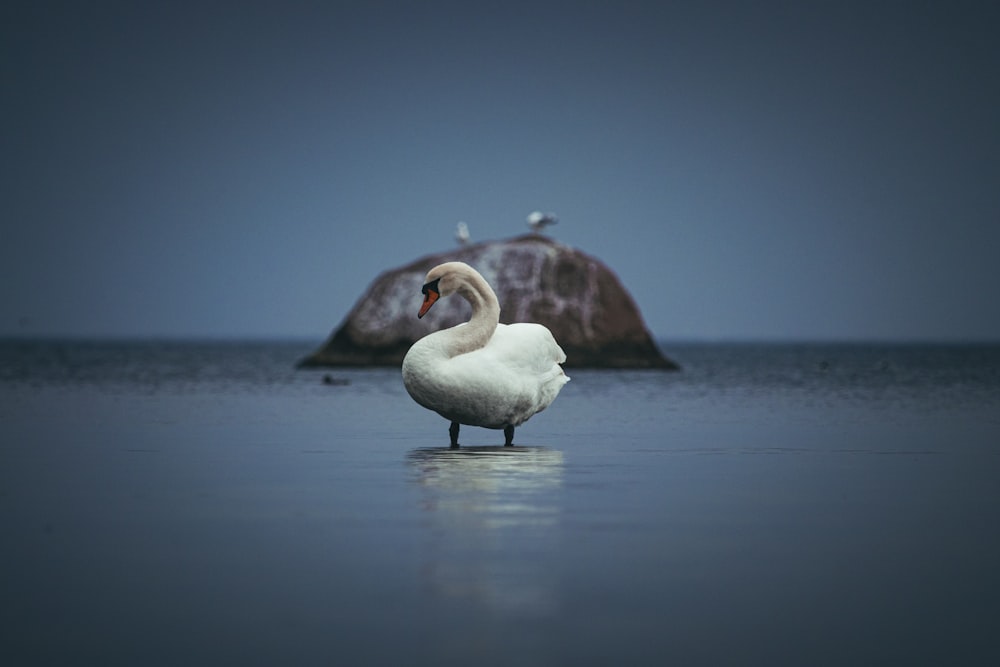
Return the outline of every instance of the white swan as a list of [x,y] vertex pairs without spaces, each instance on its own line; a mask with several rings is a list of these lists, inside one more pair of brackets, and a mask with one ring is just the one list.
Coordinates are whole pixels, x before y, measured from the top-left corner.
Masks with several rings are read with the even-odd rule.
[[416,402],[451,421],[449,432],[452,448],[457,448],[460,424],[504,430],[505,446],[511,446],[515,428],[551,404],[568,379],[560,365],[567,357],[546,327],[534,323],[499,324],[500,305],[492,288],[477,270],[462,262],[448,262],[435,267],[427,274],[422,291],[425,297],[418,314],[420,319],[439,298],[457,292],[472,304],[472,315],[469,322],[429,334],[413,344],[402,362],[402,374],[405,388]]

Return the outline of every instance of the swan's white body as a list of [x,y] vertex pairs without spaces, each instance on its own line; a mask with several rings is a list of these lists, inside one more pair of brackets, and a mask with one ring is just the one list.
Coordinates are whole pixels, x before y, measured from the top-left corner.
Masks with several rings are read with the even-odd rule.
[[452,445],[457,446],[458,423],[504,430],[509,444],[513,436],[513,429],[550,405],[568,379],[559,364],[565,361],[566,356],[546,327],[533,323],[499,324],[500,307],[496,295],[479,273],[464,263],[450,262],[434,268],[428,274],[424,290],[427,298],[420,313],[421,317],[437,298],[457,291],[472,304],[473,312],[469,322],[427,335],[412,346],[403,360],[402,372],[405,388],[415,401],[452,422]]
[[566,359],[547,328],[537,324],[520,323],[509,325],[499,324],[485,347],[453,356],[449,355],[449,336],[468,326],[464,324],[428,335],[413,345],[403,361],[403,376],[406,389],[416,402],[450,420],[458,423],[496,429],[520,425],[553,402],[567,378],[558,363]]

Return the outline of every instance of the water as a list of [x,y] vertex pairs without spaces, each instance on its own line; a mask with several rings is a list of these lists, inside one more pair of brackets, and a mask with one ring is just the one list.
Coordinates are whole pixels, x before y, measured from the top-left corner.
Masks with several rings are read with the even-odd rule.
[[447,422],[410,401],[395,369],[294,371],[293,364],[313,346],[297,343],[0,343],[0,663],[7,665],[345,664],[444,665],[1000,664],[1000,346],[668,345],[666,351],[686,368],[682,373],[571,371],[572,380],[550,409],[518,429],[514,449],[502,449],[502,433],[466,427],[461,451],[448,451]]

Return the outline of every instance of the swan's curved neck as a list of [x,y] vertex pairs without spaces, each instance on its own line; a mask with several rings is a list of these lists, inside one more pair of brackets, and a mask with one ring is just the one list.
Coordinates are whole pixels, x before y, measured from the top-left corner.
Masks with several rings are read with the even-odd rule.
[[500,306],[494,291],[479,274],[464,276],[456,291],[472,305],[472,313],[470,321],[466,325],[450,328],[451,339],[449,351],[451,357],[484,347],[492,337],[499,322]]

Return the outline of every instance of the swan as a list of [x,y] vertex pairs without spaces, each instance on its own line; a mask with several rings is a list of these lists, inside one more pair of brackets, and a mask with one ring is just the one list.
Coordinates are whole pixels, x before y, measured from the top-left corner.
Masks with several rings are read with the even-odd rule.
[[438,299],[457,292],[472,305],[472,314],[469,322],[428,334],[413,344],[402,361],[402,377],[407,392],[418,404],[439,414],[451,422],[449,431],[452,448],[457,448],[460,424],[504,430],[505,446],[512,446],[515,428],[552,403],[565,383],[569,381],[560,365],[567,357],[546,327],[533,323],[499,324],[500,305],[494,291],[479,272],[463,262],[447,262],[431,269],[426,276],[422,291],[425,298],[416,317],[422,318]]

